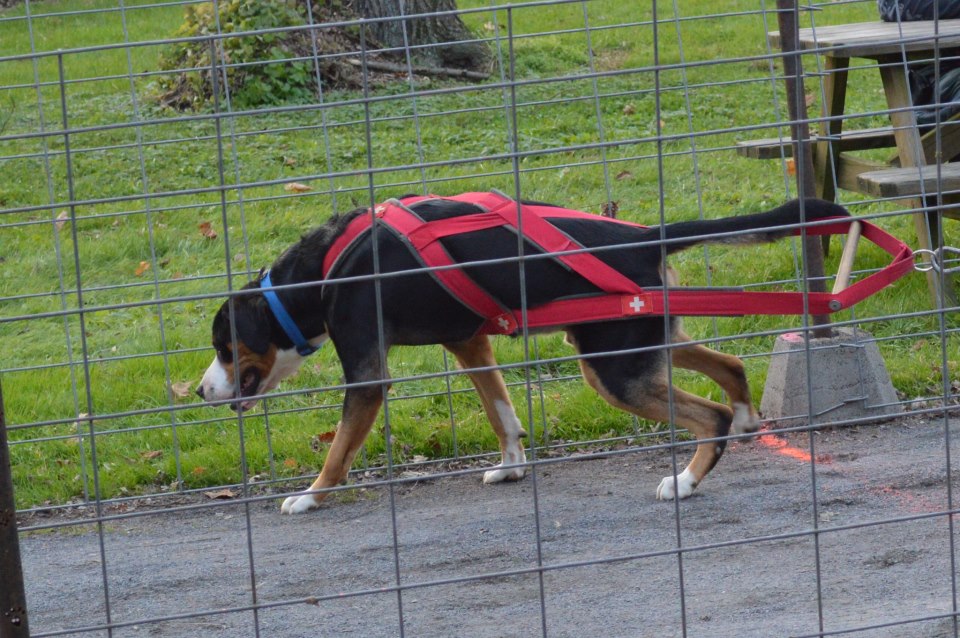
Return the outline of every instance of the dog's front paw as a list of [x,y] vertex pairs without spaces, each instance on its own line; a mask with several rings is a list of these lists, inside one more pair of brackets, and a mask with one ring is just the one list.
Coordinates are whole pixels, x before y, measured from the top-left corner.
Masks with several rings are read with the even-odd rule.
[[519,441],[515,441],[512,446],[509,446],[503,455],[501,464],[494,469],[484,473],[483,484],[490,484],[508,481],[515,481],[524,478],[526,471],[526,457],[524,448],[519,443]]
[[502,469],[502,465],[495,469],[491,470],[484,473],[483,484],[490,484],[508,481],[514,481],[523,479],[525,475],[525,466],[513,467]]
[[316,499],[314,494],[309,494],[294,495],[285,499],[281,507],[281,514],[301,514],[319,507],[319,503]]
[[656,496],[657,500],[670,500],[674,498],[676,488],[676,494],[678,498],[683,499],[689,497],[695,490],[697,483],[688,470],[685,470],[675,477],[671,475],[662,479],[657,489]]

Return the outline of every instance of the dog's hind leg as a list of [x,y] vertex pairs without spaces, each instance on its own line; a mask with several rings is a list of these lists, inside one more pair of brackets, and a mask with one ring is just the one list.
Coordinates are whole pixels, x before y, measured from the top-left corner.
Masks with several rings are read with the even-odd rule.
[[727,441],[722,440],[729,432],[733,414],[729,407],[686,392],[667,383],[664,372],[660,367],[635,377],[624,383],[620,380],[609,378],[611,374],[632,368],[643,369],[645,362],[633,354],[580,362],[585,381],[612,405],[643,418],[668,423],[672,420],[680,427],[686,428],[700,440],[692,460],[679,475],[665,477],[658,486],[656,494],[658,499],[685,498],[690,495],[722,456]]
[[498,438],[501,452],[501,464],[495,469],[485,472],[483,483],[495,483],[507,480],[517,480],[524,477],[526,470],[524,464],[526,460],[525,451],[521,440],[526,434],[516,414],[494,356],[487,336],[479,335],[467,341],[443,344],[449,351],[454,354],[460,365],[465,368],[478,393],[489,421]]
[[374,422],[382,402],[382,391],[381,387],[370,387],[348,388],[345,394],[343,413],[320,474],[310,487],[308,492],[288,497],[281,506],[281,513],[292,514],[302,513],[318,507],[327,494],[323,491],[315,492],[336,486],[347,477],[354,458],[362,445]]
[[[760,419],[753,405],[743,363],[738,357],[718,352],[701,344],[672,348],[672,361],[675,366],[696,371],[706,375],[712,379],[722,388],[729,398],[733,414],[732,431],[737,434],[754,432],[759,428]],[[678,330],[674,337],[675,342],[685,342],[691,339],[683,332]]]

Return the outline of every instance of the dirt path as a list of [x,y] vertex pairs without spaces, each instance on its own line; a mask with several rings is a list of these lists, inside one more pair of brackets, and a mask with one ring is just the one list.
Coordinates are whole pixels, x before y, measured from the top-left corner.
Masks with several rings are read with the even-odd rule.
[[[567,461],[538,468],[535,482],[482,487],[478,475],[447,477],[404,486],[394,491],[397,552],[394,547],[390,492],[386,488],[368,489],[351,502],[333,503],[310,515],[280,517],[276,501],[249,505],[252,555],[248,549],[245,507],[235,504],[172,516],[164,513],[106,524],[104,538],[112,620],[123,622],[250,606],[252,560],[257,599],[266,609],[201,615],[116,629],[114,636],[250,636],[281,637],[316,636],[400,636],[398,595],[388,589],[397,583],[426,585],[402,591],[403,635],[449,637],[563,636],[683,636],[722,637],[815,635],[819,630],[817,571],[824,628],[828,632],[927,618],[919,621],[843,635],[882,637],[955,637],[952,619],[941,616],[954,610],[950,529],[946,516],[925,516],[947,508],[944,422],[912,421],[816,434],[818,507],[822,532],[814,538],[811,465],[803,459],[807,434],[779,441],[736,443],[696,496],[681,503],[678,526],[673,503],[654,501],[654,488],[671,467],[669,452],[645,451],[589,461]],[[29,534],[22,541],[33,633],[99,625],[105,620],[98,537],[88,531]],[[678,529],[684,552],[678,561]],[[547,571],[537,573],[538,554]],[[960,461],[954,440],[955,467]]]

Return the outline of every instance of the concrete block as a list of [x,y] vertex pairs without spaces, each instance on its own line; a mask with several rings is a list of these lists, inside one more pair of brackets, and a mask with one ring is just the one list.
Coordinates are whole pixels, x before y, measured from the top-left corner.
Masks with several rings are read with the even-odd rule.
[[[808,350],[803,333],[788,333],[778,337],[771,360],[760,406],[761,417],[771,420],[773,426],[795,426],[813,422],[823,423],[868,417],[882,419],[898,414],[902,409],[878,349],[870,334],[858,329],[842,328],[834,331],[834,336],[826,338],[811,338]],[[812,390],[812,411],[808,401],[808,354],[810,358],[809,371]]]

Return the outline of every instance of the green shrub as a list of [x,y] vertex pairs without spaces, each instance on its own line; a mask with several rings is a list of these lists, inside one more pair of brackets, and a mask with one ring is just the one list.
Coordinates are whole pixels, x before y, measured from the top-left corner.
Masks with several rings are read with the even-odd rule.
[[257,32],[253,34],[174,43],[161,55],[160,69],[174,72],[160,80],[161,93],[158,97],[160,104],[181,110],[202,108],[213,99],[210,52],[215,52],[221,82],[220,99],[225,98],[224,89],[228,87],[233,107],[243,108],[309,100],[313,93],[310,62],[293,60],[310,52],[309,37],[306,31],[266,32],[261,31],[305,25],[304,10],[293,0],[273,0],[266,2],[251,0],[224,0],[218,4],[218,12],[209,4],[186,6],[184,24],[175,33],[176,38],[190,38],[208,35]]

